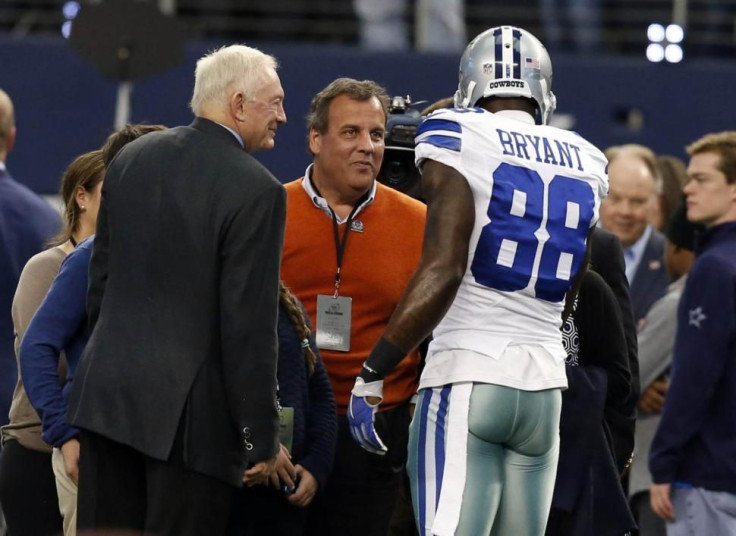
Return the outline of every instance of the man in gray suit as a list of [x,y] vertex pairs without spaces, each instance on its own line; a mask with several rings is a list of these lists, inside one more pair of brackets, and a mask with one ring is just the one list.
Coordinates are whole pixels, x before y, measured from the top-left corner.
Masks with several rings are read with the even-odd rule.
[[252,479],[266,479],[275,469],[279,446],[276,387],[278,282],[285,213],[285,194],[281,184],[249,154],[274,147],[277,127],[286,121],[283,105],[284,96],[274,58],[249,47],[235,45],[218,50],[198,61],[191,107],[196,117],[192,124],[145,136],[126,146],[110,164],[105,182],[89,276],[88,311],[92,334],[75,376],[69,407],[70,423],[80,428],[78,528],[96,534],[102,529],[130,530],[160,535],[223,534],[234,487],[241,484],[247,466]]
[[654,153],[645,146],[631,144],[607,149],[605,153],[609,161],[609,196],[601,202],[600,215],[601,226],[618,237],[623,247],[627,278],[629,283],[634,320],[637,324],[642,320],[653,303],[665,294],[669,281],[664,261],[665,237],[652,226],[658,208],[658,194],[661,189],[661,179]]

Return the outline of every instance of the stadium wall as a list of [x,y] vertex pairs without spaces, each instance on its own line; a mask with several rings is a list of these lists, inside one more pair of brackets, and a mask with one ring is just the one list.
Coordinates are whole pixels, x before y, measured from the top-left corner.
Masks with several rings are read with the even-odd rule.
[[[736,66],[731,62],[684,61],[680,64],[651,64],[643,58],[616,58],[556,55],[553,59],[555,69],[554,90],[558,98],[558,118],[600,147],[623,143],[643,143],[658,152],[684,157],[683,146],[706,132],[736,128],[732,99],[736,82]],[[78,154],[99,147],[112,128],[118,83],[100,76],[92,65],[79,57],[65,40],[49,38],[15,38],[0,36],[0,86],[9,93],[15,102],[18,131],[17,146],[8,158],[8,166],[16,177],[40,193],[55,194],[62,169]],[[391,95],[411,95],[414,100],[434,101],[455,92],[458,56],[409,53],[372,53],[351,48],[310,45],[255,45],[279,58],[288,123],[279,130],[276,150],[256,155],[284,182],[302,175],[310,159],[306,149],[305,117],[312,96],[337,76],[373,79],[386,86]],[[131,122],[163,123],[170,126],[189,123],[192,117],[187,105],[193,84],[193,72],[196,59],[222,43],[189,42],[181,64],[159,75],[137,81],[133,90]]]

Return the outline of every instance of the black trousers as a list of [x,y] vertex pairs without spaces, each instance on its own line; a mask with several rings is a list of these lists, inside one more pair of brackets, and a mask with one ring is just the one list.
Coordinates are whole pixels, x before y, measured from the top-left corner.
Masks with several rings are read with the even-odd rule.
[[131,536],[140,534],[160,536],[216,536],[224,534],[230,510],[234,488],[222,481],[187,469],[175,456],[165,462],[148,457],[129,447],[84,430],[80,434],[81,450],[80,457],[77,526],[79,535]]
[[28,535],[39,536],[60,535],[63,529],[54,476],[51,463],[51,454],[28,449],[16,441],[11,439],[4,444],[0,453],[0,499],[9,536],[21,536]]
[[227,536],[300,536],[304,534],[307,514],[307,508],[291,505],[280,490],[265,486],[255,486],[250,488],[244,487],[236,491],[227,532]]
[[346,416],[338,416],[338,434],[334,466],[324,490],[320,491],[309,509],[306,535],[314,536],[386,536],[399,493],[407,454],[408,430],[410,419],[408,405],[403,405],[387,411],[377,413],[375,429],[389,449],[385,456],[374,455],[362,449],[351,437]]

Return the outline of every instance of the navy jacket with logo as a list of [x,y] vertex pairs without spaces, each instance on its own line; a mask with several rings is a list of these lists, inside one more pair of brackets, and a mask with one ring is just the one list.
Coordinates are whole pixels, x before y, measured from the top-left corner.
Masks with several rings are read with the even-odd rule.
[[695,262],[690,272],[678,309],[678,329],[674,349],[671,384],[666,399],[661,422],[653,443],[649,463],[654,483],[682,482],[709,490],[736,493],[736,433],[736,366],[736,221],[708,228],[698,245]]

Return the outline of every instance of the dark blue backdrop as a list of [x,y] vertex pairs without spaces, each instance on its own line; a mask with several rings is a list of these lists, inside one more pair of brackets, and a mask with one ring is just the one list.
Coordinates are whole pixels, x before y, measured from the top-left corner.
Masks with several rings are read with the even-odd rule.
[[[558,112],[574,116],[574,129],[602,148],[616,143],[641,142],[659,152],[683,156],[683,146],[706,132],[736,128],[733,98],[736,86],[736,66],[731,62],[686,61],[678,65],[653,65],[643,59],[558,56],[554,58],[555,74],[554,89],[559,101]],[[16,106],[18,133],[17,146],[8,158],[8,167],[17,178],[41,193],[55,193],[62,170],[78,154],[98,147],[112,128],[117,87],[115,82],[102,78],[91,65],[80,59],[63,39],[15,39],[0,36],[0,86],[10,94]],[[279,130],[276,149],[257,156],[284,182],[301,175],[310,158],[305,149],[304,119],[312,96],[337,76],[373,79],[386,86],[391,94],[411,94],[414,99],[434,100],[454,93],[457,81],[457,55],[367,53],[356,49],[321,46],[263,44],[260,48],[275,55],[281,63],[280,73],[286,93],[285,105],[289,123]],[[189,42],[182,64],[160,75],[136,82],[133,95],[132,121],[174,125],[190,123],[191,113],[188,108],[196,59],[219,43]],[[630,109],[639,110],[643,119],[639,130],[627,127]]]

